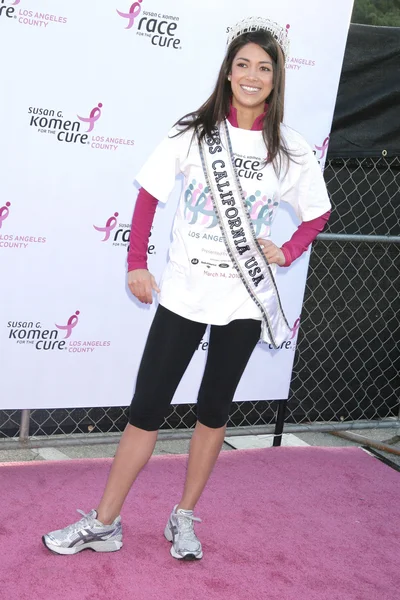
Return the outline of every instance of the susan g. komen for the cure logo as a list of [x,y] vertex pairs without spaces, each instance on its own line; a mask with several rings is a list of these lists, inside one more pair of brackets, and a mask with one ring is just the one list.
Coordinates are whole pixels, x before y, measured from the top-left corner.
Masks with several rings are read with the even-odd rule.
[[76,311],[68,320],[66,324],[67,325],[57,325],[56,323],[56,327],[60,330],[65,332],[65,336],[64,339],[68,339],[71,336],[73,328],[78,324],[80,311]]
[[[28,114],[31,115],[29,123],[31,127],[35,127],[38,133],[45,134],[54,137],[57,141],[65,143],[81,145],[88,145],[93,149],[97,149],[111,151],[115,151],[122,146],[134,146],[134,140],[118,137],[112,137],[99,134],[97,132],[98,123],[102,116],[103,103],[98,101],[98,104],[89,110],[86,117],[84,113],[76,114],[71,118],[66,118],[61,110],[36,107],[29,107]],[[92,133],[96,127],[96,135]]]
[[11,230],[9,226],[10,222],[8,219],[11,212],[11,202],[7,201],[3,206],[0,206],[0,251],[3,249],[25,249],[31,244],[41,244],[46,243],[46,238],[41,236],[40,237],[36,236],[28,235],[25,233],[21,234],[17,234]]
[[87,133],[89,133],[93,131],[95,123],[100,119],[101,115],[102,102],[98,104],[98,105],[91,110],[89,117],[82,117],[78,115],[78,118],[81,122],[88,123],[88,126]]
[[[149,10],[145,10],[145,0],[138,0],[129,5],[128,10],[116,9],[117,14],[124,20],[125,25],[125,29],[130,30],[135,29],[137,35],[148,39],[154,46],[170,48],[180,50],[181,48],[181,40],[176,35],[179,22],[179,17],[151,11],[149,6]],[[119,0],[122,2],[128,0]]]
[[70,339],[76,337],[75,332],[80,319],[80,311],[76,310],[65,322],[57,323],[51,328],[44,328],[40,321],[10,321],[7,323],[8,333],[8,338],[15,341],[18,345],[25,346],[30,346],[37,350],[43,351],[66,350],[70,353],[91,353],[100,348],[110,346],[112,342],[94,339],[84,340]]
[[[129,246],[131,229],[131,225],[127,223],[118,223],[117,217],[120,215],[117,211],[107,219],[104,226],[93,225],[93,228],[104,235],[100,242],[107,242],[111,240],[113,246],[124,247],[129,251]],[[156,249],[153,243],[148,244],[147,252],[150,256],[156,254]],[[150,236],[153,234],[150,231]]]
[[43,12],[28,8],[24,8],[24,2],[21,0],[0,0],[0,18],[4,17],[15,20],[19,24],[27,26],[37,27],[46,29],[49,25],[60,24],[67,24],[67,17],[52,14],[48,12]]
[[[78,353],[80,354],[91,353],[100,348],[109,347],[112,343],[109,341],[91,339],[87,340],[77,339],[68,340],[67,349],[69,353]],[[56,325],[56,326],[60,331],[65,332],[64,340],[71,338],[73,332],[78,324],[80,311],[76,311],[73,315],[70,316],[66,324]]]

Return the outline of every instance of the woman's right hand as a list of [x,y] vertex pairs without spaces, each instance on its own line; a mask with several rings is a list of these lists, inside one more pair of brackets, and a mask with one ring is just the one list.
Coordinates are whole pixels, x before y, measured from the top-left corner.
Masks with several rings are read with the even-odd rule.
[[136,269],[128,272],[128,285],[132,293],[141,303],[152,304],[153,300],[152,297],[152,291],[160,292],[154,277],[147,269]]

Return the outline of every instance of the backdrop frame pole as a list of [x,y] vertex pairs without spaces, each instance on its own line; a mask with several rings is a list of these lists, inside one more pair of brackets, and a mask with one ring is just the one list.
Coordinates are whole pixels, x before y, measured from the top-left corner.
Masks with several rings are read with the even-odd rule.
[[287,404],[288,400],[279,400],[278,403],[277,414],[273,442],[273,447],[277,447],[281,446],[283,429],[284,427],[284,423]]
[[20,430],[19,441],[24,444],[28,442],[29,441],[29,437],[30,415],[30,409],[23,409],[21,412]]

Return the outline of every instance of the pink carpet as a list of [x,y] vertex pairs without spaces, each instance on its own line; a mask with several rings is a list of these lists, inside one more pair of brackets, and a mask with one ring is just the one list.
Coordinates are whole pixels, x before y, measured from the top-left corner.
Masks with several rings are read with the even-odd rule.
[[117,553],[103,554],[86,551],[74,556],[55,556],[41,544],[41,534],[79,519],[75,508],[87,510],[95,506],[111,463],[111,459],[100,459],[0,464],[0,599],[5,600],[52,600],[59,597],[65,600],[209,600],[397,600],[400,595],[400,474],[358,448],[285,448],[223,452],[196,512],[204,522],[195,526],[204,548],[204,559],[195,563],[178,562],[169,555],[170,544],[162,536],[169,510],[179,497],[185,471],[186,456],[162,456],[153,458],[133,489],[123,509],[124,547]]

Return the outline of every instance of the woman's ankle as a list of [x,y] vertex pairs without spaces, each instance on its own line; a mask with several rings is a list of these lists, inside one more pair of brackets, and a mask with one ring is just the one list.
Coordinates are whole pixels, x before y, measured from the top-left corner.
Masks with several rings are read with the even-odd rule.
[[191,503],[183,502],[182,502],[177,505],[176,510],[180,510],[179,509],[187,511],[193,511],[195,507],[195,505]]
[[114,521],[117,515],[115,517],[113,514],[102,512],[103,511],[96,509],[97,515],[97,520],[101,522],[104,525],[111,525]]

